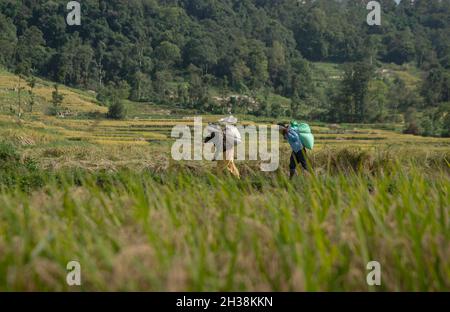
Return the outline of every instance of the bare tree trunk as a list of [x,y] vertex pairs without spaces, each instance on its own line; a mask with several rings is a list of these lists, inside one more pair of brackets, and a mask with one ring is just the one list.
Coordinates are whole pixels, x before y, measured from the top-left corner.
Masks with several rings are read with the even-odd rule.
[[19,119],[21,118],[21,78],[19,74],[18,94],[18,110],[17,114]]

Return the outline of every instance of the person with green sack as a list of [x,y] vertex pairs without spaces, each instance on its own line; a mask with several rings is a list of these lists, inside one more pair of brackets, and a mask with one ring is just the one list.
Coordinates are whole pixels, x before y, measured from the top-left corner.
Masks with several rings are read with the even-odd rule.
[[309,126],[304,123],[299,124],[297,121],[292,121],[288,127],[279,123],[280,130],[284,137],[289,143],[293,151],[290,160],[290,176],[291,180],[295,175],[297,166],[299,163],[305,171],[309,172],[308,164],[306,158],[306,150],[308,149],[312,150],[314,146],[314,137]]

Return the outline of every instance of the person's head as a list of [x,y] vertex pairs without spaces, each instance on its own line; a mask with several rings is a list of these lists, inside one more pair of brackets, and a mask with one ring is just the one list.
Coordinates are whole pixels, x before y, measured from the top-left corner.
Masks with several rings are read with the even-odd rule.
[[287,125],[280,123],[278,123],[279,130],[282,135],[285,135],[287,133],[288,127]]
[[231,115],[225,118],[220,119],[219,122],[220,123],[226,125],[236,125],[238,121],[238,119]]

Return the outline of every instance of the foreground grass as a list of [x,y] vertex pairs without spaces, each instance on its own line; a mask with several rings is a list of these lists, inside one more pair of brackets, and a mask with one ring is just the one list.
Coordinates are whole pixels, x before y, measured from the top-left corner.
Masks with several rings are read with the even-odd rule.
[[[423,291],[446,290],[450,288],[450,220],[450,181],[447,164],[437,161],[431,166],[425,162],[399,161],[377,155],[368,165],[363,156],[344,150],[332,158],[319,154],[315,160],[317,168],[327,162],[321,173],[310,177],[302,176],[289,182],[282,173],[267,175],[248,171],[241,165],[245,177],[242,181],[211,175],[207,171],[188,167],[175,167],[163,172],[119,170],[115,172],[74,170],[57,172],[40,170],[27,163],[22,171],[14,169],[16,177],[32,170],[26,180],[37,179],[36,183],[24,188],[19,179],[3,183],[0,195],[0,290],[52,290],[241,291],[287,291],[358,290]],[[82,287],[72,289],[66,285],[66,264],[72,260],[80,261],[82,273]],[[382,286],[375,288],[366,285],[367,263],[373,260],[380,262],[382,269]]]

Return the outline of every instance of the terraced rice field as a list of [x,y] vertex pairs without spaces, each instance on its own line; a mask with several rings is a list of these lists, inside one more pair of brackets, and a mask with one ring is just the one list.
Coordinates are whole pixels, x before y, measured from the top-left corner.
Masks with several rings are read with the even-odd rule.
[[[60,119],[36,114],[31,120],[22,121],[22,127],[53,132],[70,141],[99,143],[138,144],[172,140],[171,133],[174,126],[179,125],[193,126],[192,118],[173,119],[129,120],[125,121],[93,120]],[[420,147],[427,146],[432,149],[448,148],[449,139],[419,137],[386,130],[377,130],[360,128],[348,129],[333,129],[323,126],[313,126],[317,147],[341,145],[367,147],[399,145]],[[12,124],[17,122],[15,118],[1,115],[0,120]],[[217,117],[204,117],[204,123],[215,121]],[[249,122],[242,122],[244,126],[250,124]]]
[[[15,118],[0,115],[0,134],[5,142],[12,142],[14,149],[3,145],[0,183],[0,290],[45,291],[289,291],[445,291],[450,286],[449,249],[449,140],[412,137],[390,131],[365,129],[337,130],[323,126],[313,127],[317,137],[317,149],[309,155],[315,172],[312,176],[301,175],[292,181],[287,180],[287,167],[290,150],[286,143],[282,146],[280,171],[263,174],[257,167],[259,162],[237,162],[243,180],[214,174],[212,162],[177,163],[170,159],[170,130],[173,125],[191,123],[184,119],[112,121],[66,120],[43,116],[34,116],[19,123]],[[67,263],[75,259],[82,267],[82,285],[74,289],[65,283]],[[382,266],[382,284],[379,288],[366,284],[366,266],[369,261],[379,261]]]
[[[93,92],[79,90],[61,86],[60,91],[64,96],[63,107],[74,113],[74,117],[68,119],[51,117],[44,114],[46,110],[50,105],[53,89],[52,83],[38,79],[35,91],[37,98],[37,103],[32,112],[28,112],[25,104],[28,100],[28,96],[26,82],[22,79],[20,83],[24,89],[22,93],[24,116],[20,123],[11,115],[10,107],[16,108],[19,77],[0,69],[0,122],[4,123],[2,129],[7,130],[3,135],[23,137],[24,142],[46,143],[57,142],[62,146],[68,142],[84,144],[98,144],[102,146],[126,145],[146,147],[152,149],[154,144],[158,148],[174,140],[170,136],[172,128],[176,125],[192,125],[192,116],[170,115],[170,110],[162,109],[150,104],[126,102],[128,106],[133,112],[134,119],[122,121],[84,119],[81,115],[89,113],[105,113],[107,108],[99,105]],[[329,127],[325,125],[312,126],[316,139],[316,145],[318,150],[325,148],[356,147],[364,149],[404,147],[408,149],[422,149],[431,151],[444,151],[449,149],[449,139],[443,139],[416,137],[386,130],[368,129],[365,125],[349,126],[341,128]],[[205,124],[217,120],[220,116],[205,116],[203,120]],[[253,122],[246,121],[244,116],[243,126]],[[259,120],[258,124],[270,124]],[[169,152],[167,148],[163,152]]]

